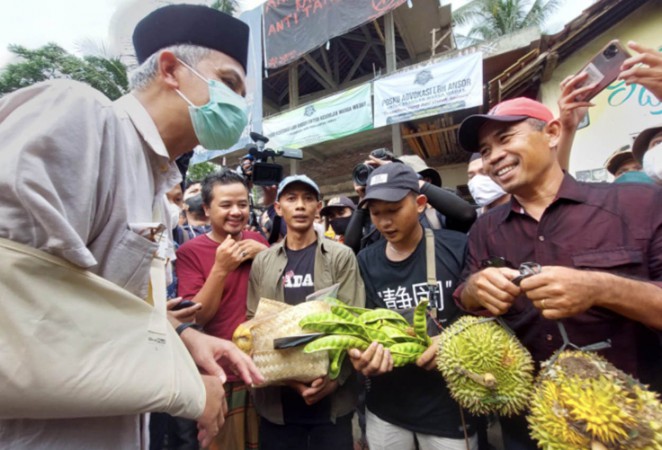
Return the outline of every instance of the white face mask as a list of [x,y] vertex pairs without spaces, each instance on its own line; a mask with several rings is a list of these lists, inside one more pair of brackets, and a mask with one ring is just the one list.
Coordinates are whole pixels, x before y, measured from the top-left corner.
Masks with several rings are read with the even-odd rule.
[[662,143],[660,143],[649,149],[644,153],[643,162],[643,168],[646,174],[654,180],[657,184],[662,184]]
[[168,210],[170,217],[170,225],[173,227],[177,226],[179,221],[179,218],[181,210],[180,209],[176,204],[168,202],[167,205]]
[[506,194],[506,193],[499,185],[486,175],[477,174],[467,183],[471,194],[478,206],[483,207],[488,205]]

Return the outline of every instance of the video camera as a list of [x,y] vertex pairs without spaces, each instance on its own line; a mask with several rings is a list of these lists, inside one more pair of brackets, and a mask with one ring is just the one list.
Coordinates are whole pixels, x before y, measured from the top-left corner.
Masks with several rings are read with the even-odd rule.
[[[247,153],[255,159],[252,165],[252,173],[249,177],[254,185],[265,186],[277,185],[281,181],[283,172],[283,166],[275,163],[275,157],[280,156],[291,159],[303,159],[302,151],[298,149],[285,148],[280,150],[276,150],[265,147],[269,140],[267,137],[255,132],[250,132],[250,137],[256,144],[250,144],[246,147]],[[268,162],[270,157],[272,162]]]
[[[359,186],[366,186],[367,182],[369,176],[375,168],[372,164],[360,163],[353,168],[352,178],[354,183]],[[372,151],[369,155],[377,159],[396,162],[400,162],[393,154],[385,148],[379,148]]]

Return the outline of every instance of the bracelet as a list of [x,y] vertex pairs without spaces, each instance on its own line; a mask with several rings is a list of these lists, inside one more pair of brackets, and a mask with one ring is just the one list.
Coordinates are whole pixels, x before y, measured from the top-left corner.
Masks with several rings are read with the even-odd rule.
[[202,331],[202,326],[198,324],[190,322],[184,322],[177,326],[175,330],[178,335],[181,335],[186,329],[191,328],[192,328],[198,331]]

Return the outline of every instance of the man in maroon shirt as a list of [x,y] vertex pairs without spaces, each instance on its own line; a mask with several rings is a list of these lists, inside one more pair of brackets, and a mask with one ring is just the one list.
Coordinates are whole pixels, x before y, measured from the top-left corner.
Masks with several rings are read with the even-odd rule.
[[[195,317],[208,334],[230,340],[236,327],[246,319],[246,303],[249,275],[252,261],[257,254],[268,247],[266,240],[257,232],[245,231],[249,216],[249,204],[248,191],[244,179],[234,171],[226,171],[208,176],[202,184],[202,196],[205,213],[210,220],[211,231],[189,240],[179,248],[175,265],[178,281],[178,295],[203,305]],[[224,385],[228,406],[228,414],[225,425],[216,437],[210,448],[257,448],[257,432],[258,420],[247,390],[241,379],[227,371],[229,381]]]
[[[662,190],[652,185],[627,184],[617,185],[579,183],[562,171],[557,159],[556,149],[562,126],[544,105],[529,99],[519,98],[500,103],[486,115],[469,116],[459,129],[459,140],[465,151],[480,152],[486,173],[512,196],[511,201],[481,216],[470,232],[465,282],[456,292],[456,297],[467,310],[500,315],[530,351],[537,363],[548,359],[563,343],[556,321],[564,323],[571,343],[581,346],[609,340],[612,347],[599,352],[620,369],[632,374],[659,391],[662,366],[661,336],[662,322],[662,208]],[[523,417],[503,426],[507,449],[512,450],[536,448],[529,438]],[[516,268],[522,263],[530,261],[542,265],[541,273],[523,279],[519,285],[511,281],[520,273],[509,267],[485,267],[498,260]]]

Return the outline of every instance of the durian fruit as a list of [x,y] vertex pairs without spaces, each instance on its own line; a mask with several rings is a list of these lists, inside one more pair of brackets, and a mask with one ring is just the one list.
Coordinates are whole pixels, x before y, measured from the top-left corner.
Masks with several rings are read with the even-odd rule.
[[532,392],[534,365],[530,354],[519,341],[496,322],[470,316],[460,318],[440,335],[436,361],[438,368],[446,380],[451,395],[461,406],[476,415],[483,415],[493,412],[507,416],[517,414],[526,408]]
[[544,363],[536,386],[528,419],[531,436],[538,441],[538,446],[545,450],[578,450],[582,449],[601,450],[662,450],[662,405],[656,395],[630,376],[619,370],[602,358],[592,353],[577,351],[562,351],[552,363]]

